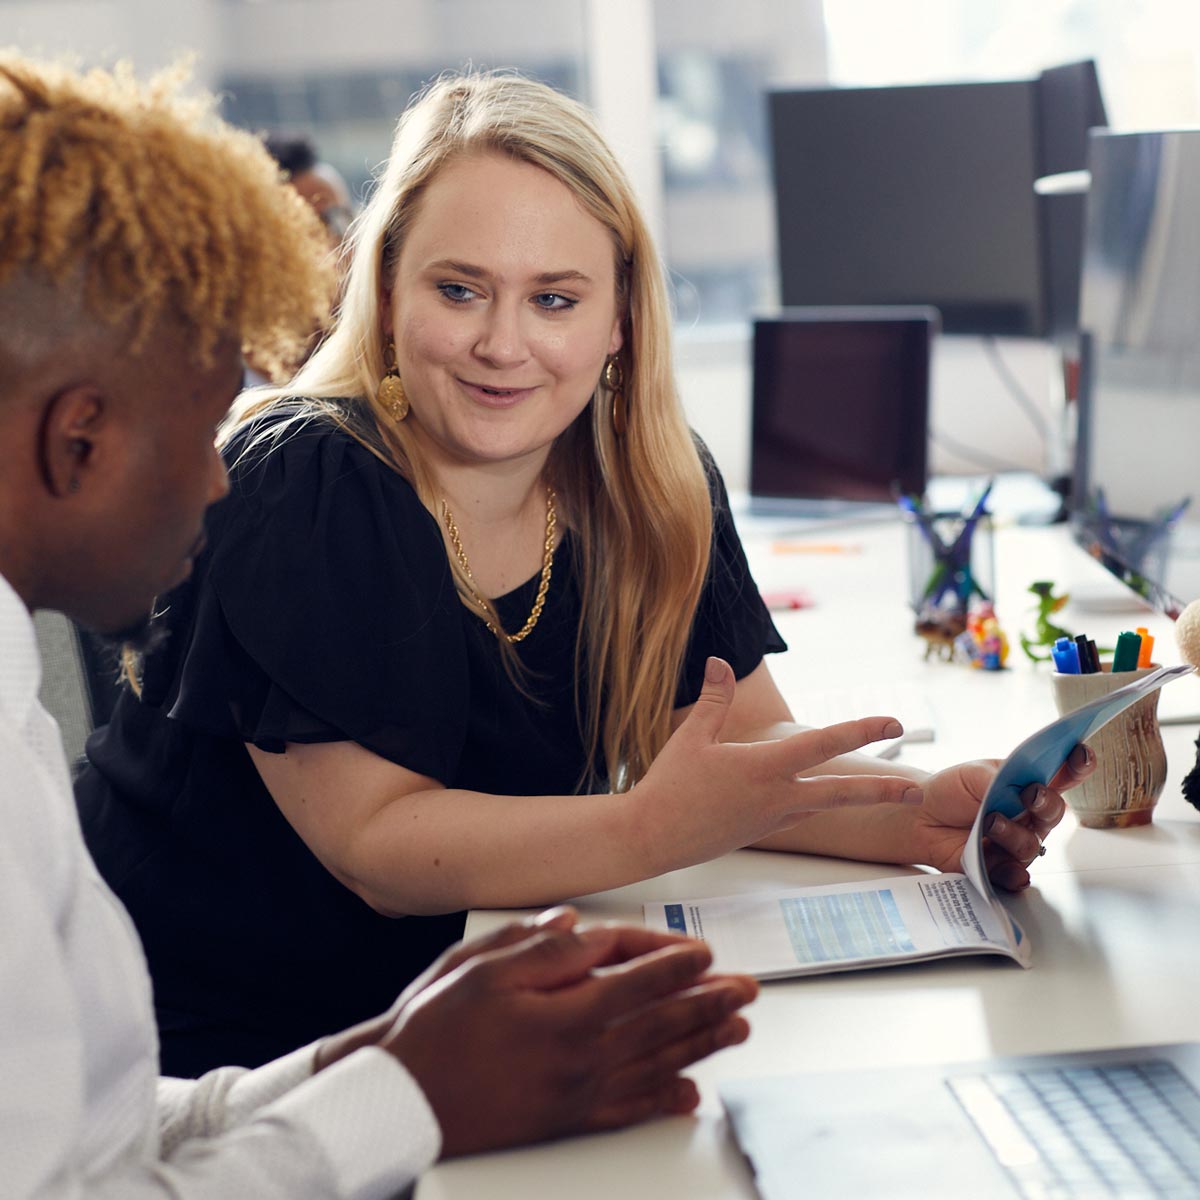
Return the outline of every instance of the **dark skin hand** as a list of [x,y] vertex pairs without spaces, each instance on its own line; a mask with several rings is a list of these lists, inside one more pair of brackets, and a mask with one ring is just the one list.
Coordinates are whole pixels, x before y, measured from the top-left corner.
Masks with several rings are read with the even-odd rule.
[[453,948],[407,989],[387,1015],[323,1042],[317,1053],[317,1070],[360,1047],[373,1044],[395,1055],[418,1081],[441,1125],[445,1157],[633,1124],[654,1116],[689,1113],[700,1100],[694,1085],[678,1073],[715,1050],[744,1041],[750,1028],[737,1011],[756,996],[757,986],[747,977],[705,975],[712,957],[703,943],[633,927],[602,926],[576,932],[572,910],[559,908],[530,921],[509,924],[485,937]]

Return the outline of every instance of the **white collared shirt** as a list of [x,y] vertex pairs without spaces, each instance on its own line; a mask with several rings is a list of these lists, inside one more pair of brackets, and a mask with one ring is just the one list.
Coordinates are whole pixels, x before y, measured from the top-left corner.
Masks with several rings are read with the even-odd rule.
[[403,1067],[380,1049],[362,1049],[317,1075],[312,1074],[313,1046],[253,1071],[226,1067],[194,1081],[161,1080],[149,975],[135,930],[123,908],[98,875],[82,840],[57,725],[36,699],[41,673],[32,621],[18,596],[0,575],[0,1192],[12,1200],[64,1200],[69,1197],[192,1200],[289,1197],[385,1198],[408,1186],[439,1152],[440,1131],[421,1091]]

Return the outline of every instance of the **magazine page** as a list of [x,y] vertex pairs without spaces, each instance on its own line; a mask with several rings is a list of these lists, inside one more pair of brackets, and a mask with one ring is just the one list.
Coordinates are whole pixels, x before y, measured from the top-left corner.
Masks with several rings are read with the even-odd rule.
[[748,973],[763,979],[863,968],[962,953],[1000,953],[1027,961],[1022,944],[1011,940],[1004,912],[983,899],[969,881],[961,874],[921,874],[880,880],[800,889],[784,893],[752,894],[679,902],[656,901],[643,906],[647,926],[703,938],[712,949],[716,970]]

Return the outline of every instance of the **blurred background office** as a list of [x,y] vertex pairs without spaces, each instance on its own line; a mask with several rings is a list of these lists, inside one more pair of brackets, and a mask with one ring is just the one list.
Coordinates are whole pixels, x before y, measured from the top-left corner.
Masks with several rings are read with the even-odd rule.
[[[1097,62],[1111,126],[1155,128],[1200,123],[1200,6],[1193,0],[973,0],[735,0],[203,0],[0,0],[0,40],[32,53],[74,53],[83,63],[129,59],[143,72],[191,51],[199,82],[222,93],[225,116],[256,131],[284,129],[306,133],[361,200],[386,152],[396,117],[422,82],[448,66],[517,67],[584,100],[593,107],[628,168],[661,240],[675,293],[682,393],[692,421],[713,447],[732,488],[745,489],[749,474],[750,317],[777,306],[779,291],[766,91],[770,88],[1027,78],[1054,64],[1092,57]],[[1047,472],[1049,428],[1058,417],[1053,347],[1033,339],[1002,339],[1004,380],[951,337],[941,339],[930,422],[931,465],[935,471],[974,472],[1009,465]],[[1014,384],[1033,407],[1013,405]]]

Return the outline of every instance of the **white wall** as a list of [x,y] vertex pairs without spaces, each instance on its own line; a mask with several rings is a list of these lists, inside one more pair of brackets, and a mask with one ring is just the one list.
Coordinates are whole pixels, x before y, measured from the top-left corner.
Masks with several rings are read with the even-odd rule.
[[[1045,435],[1014,400],[978,338],[942,336],[936,345],[931,386],[931,473],[978,475],[1005,468],[1053,474],[1062,469],[1058,456],[1046,444]],[[713,332],[685,330],[676,340],[676,362],[681,395],[691,424],[707,442],[731,490],[748,490],[750,439],[751,351],[748,332],[732,329]],[[1055,349],[1044,343],[1017,339],[997,339],[997,351],[1042,421],[1053,442],[1060,436],[1063,413]],[[953,452],[954,445],[979,449],[982,461]]]
[[195,55],[194,76],[200,84],[211,87],[217,73],[220,26],[213,0],[172,0],[169,6],[156,0],[17,0],[0,5],[0,45],[15,45],[28,54],[50,57],[68,55],[85,65],[129,60],[141,74],[167,65],[186,55]]

